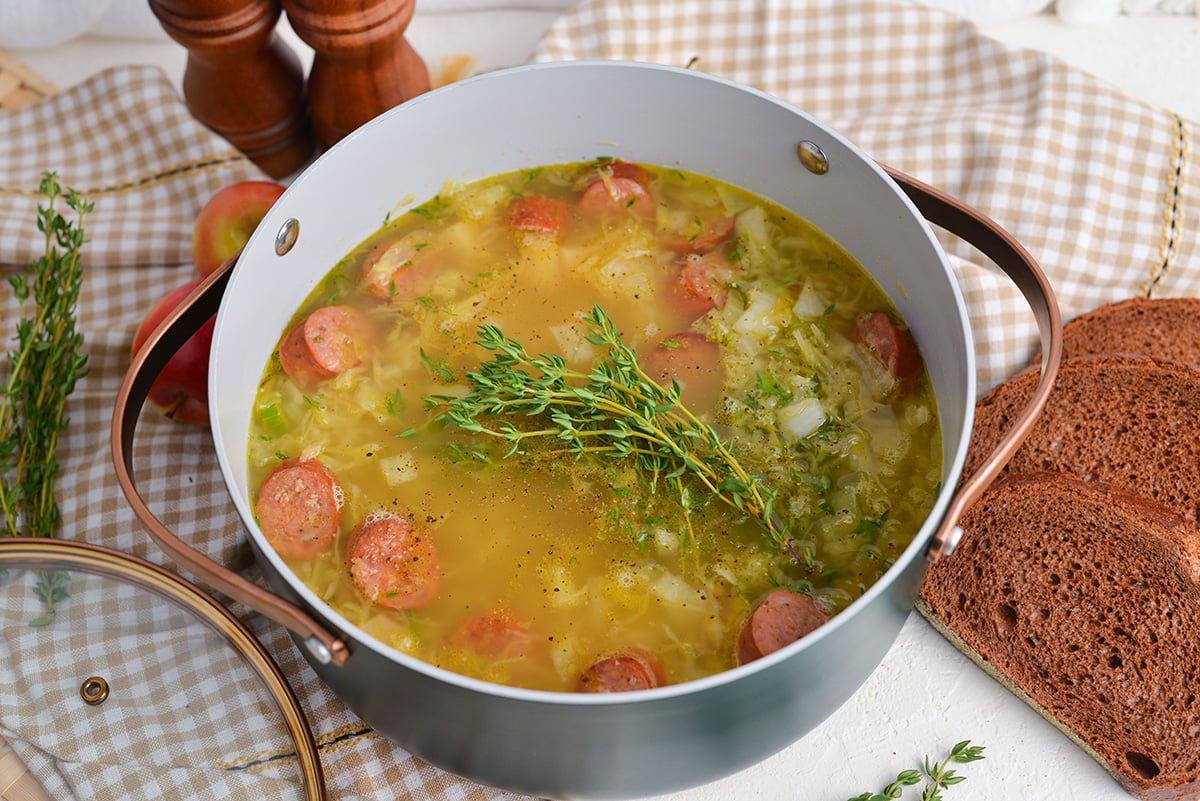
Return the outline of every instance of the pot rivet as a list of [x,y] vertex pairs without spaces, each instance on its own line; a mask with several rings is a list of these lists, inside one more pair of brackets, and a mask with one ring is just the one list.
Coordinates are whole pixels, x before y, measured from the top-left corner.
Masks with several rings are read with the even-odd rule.
[[828,172],[829,166],[828,159],[818,145],[808,140],[802,140],[797,147],[797,153],[800,163],[813,174],[822,175]]
[[108,683],[104,678],[97,676],[93,676],[86,679],[82,684],[79,691],[80,695],[84,702],[90,705],[98,705],[104,702],[109,695],[109,687]]
[[294,218],[288,218],[281,226],[275,238],[275,251],[278,255],[282,256],[289,252],[296,242],[298,238],[299,228],[299,222]]
[[950,530],[944,534],[944,539],[940,538],[942,537],[941,531],[936,535],[931,543],[929,554],[931,561],[936,561],[941,558],[948,556],[954,551],[963,535],[963,529],[959,526],[952,526]]
[[305,644],[312,656],[321,664],[331,664],[333,656],[329,648],[316,637],[310,637],[305,640]]

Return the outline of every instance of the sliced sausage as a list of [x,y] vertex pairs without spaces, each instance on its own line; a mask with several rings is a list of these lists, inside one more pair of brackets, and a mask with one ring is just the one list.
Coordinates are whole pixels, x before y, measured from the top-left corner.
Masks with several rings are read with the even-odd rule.
[[596,693],[622,692],[651,689],[660,686],[664,683],[661,668],[653,658],[637,649],[601,657],[582,673],[577,685],[577,691]]
[[318,308],[289,332],[280,346],[279,355],[282,368],[292,381],[305,390],[311,389],[322,381],[333,377],[364,362],[370,346],[369,326],[364,315],[353,307],[338,305]]
[[410,300],[419,296],[424,288],[424,283],[432,272],[434,262],[424,250],[424,244],[409,235],[398,240],[381,242],[369,251],[363,262],[361,282],[362,288],[374,297],[388,301],[396,299]]
[[656,211],[654,202],[649,190],[635,179],[626,177],[610,177],[603,174],[585,189],[579,199],[580,210],[593,216],[599,216],[614,212],[626,210],[642,217],[653,217]]
[[621,160],[615,160],[608,163],[606,167],[610,176],[614,178],[623,178],[633,180],[639,184],[644,188],[649,189],[650,177],[648,173],[644,168],[637,164]]
[[695,320],[714,308],[723,308],[728,296],[728,287],[734,278],[735,266],[719,251],[712,251],[703,255],[691,255],[681,261],[679,269],[670,280],[667,289],[667,296],[673,308],[687,321]]
[[682,403],[694,412],[711,408],[721,399],[723,387],[724,374],[719,347],[698,332],[681,332],[661,341],[642,358],[642,368],[647,375],[666,389],[673,379],[680,384]]
[[451,646],[470,650],[483,656],[495,659],[525,658],[531,654],[534,643],[529,630],[519,621],[508,612],[497,612],[469,618],[446,640]]
[[368,600],[379,606],[395,609],[407,609],[425,606],[436,598],[441,578],[438,554],[430,538],[404,518],[390,515],[370,515],[351,532],[346,549],[347,568],[352,582]]
[[781,589],[768,594],[742,626],[736,642],[736,655],[738,664],[742,665],[779,650],[818,628],[827,621],[828,617],[808,595]]
[[290,559],[308,559],[327,551],[338,533],[342,492],[332,473],[319,461],[292,458],[281,463],[262,482],[255,505],[255,518],[268,541],[282,557]]
[[684,231],[675,231],[664,236],[662,243],[668,250],[681,255],[695,254],[700,255],[712,251],[727,240],[733,233],[735,222],[734,217],[721,215],[707,219],[699,218],[693,221],[693,225]]
[[617,159],[599,161],[588,166],[579,176],[576,181],[577,187],[586,187],[600,178],[620,178],[633,180],[644,188],[648,190],[650,186],[650,174],[643,167],[638,164]]
[[865,312],[857,318],[855,326],[855,337],[862,342],[878,361],[897,382],[897,392],[904,395],[914,387],[921,373],[922,360],[914,338],[908,328],[882,312]]
[[507,219],[510,227],[518,231],[552,235],[560,238],[566,231],[570,216],[570,208],[564,200],[539,196],[523,196],[510,201],[507,211]]

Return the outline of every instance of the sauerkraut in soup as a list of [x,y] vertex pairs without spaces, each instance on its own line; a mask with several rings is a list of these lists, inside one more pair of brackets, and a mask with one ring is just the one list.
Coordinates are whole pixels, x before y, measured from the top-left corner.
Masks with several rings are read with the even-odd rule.
[[679,170],[601,159],[594,163],[551,166],[451,187],[393,220],[337,264],[295,317],[264,373],[256,401],[248,455],[256,520],[266,538],[310,588],[355,625],[392,647],[449,670],[499,683],[556,691],[627,691],[696,679],[763,656],[814,630],[851,603],[885,572],[923,523],[939,490],[941,442],[935,402],[915,341],[879,287],[841,248],[794,214],[732,186]]

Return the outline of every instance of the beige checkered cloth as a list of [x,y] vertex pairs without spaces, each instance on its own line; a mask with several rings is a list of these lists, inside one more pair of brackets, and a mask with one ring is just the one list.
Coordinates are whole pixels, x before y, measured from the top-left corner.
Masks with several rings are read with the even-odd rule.
[[[1102,303],[1135,295],[1200,295],[1200,262],[1196,251],[1194,170],[1186,160],[1192,124],[1167,111],[1145,105],[1046,56],[1006,48],[950,16],[907,3],[865,0],[587,0],[550,27],[534,55],[535,60],[605,57],[694,66],[780,95],[848,136],[869,154],[972,203],[1015,233],[1047,269],[1066,318]],[[190,222],[203,199],[217,187],[254,173],[249,164],[191,121],[162,79],[142,69],[107,72],[80,90],[33,108],[0,116],[0,262],[21,262],[37,248],[31,191],[41,170],[51,168],[95,201],[81,314],[92,371],[72,397],[70,433],[61,445],[63,536],[92,540],[162,561],[164,556],[142,535],[111,477],[107,441],[112,399],[126,365],[132,333],[149,303],[189,277],[186,242]],[[372,732],[317,680],[284,632],[253,614],[237,610],[258,631],[298,691],[319,744],[330,792],[333,798],[487,799],[513,796],[472,785],[424,764]],[[166,523],[210,555],[252,573],[238,522],[227,499],[205,431],[171,424],[148,411],[138,434],[139,483]],[[1035,326],[1018,293],[966,245],[946,237],[976,330],[980,389],[986,389],[1028,360],[1036,341]],[[0,701],[0,732],[33,738],[7,693]],[[147,796],[193,797],[186,787]],[[4,321],[11,327],[13,303],[4,300]],[[41,148],[56,137],[63,141],[56,151]]]
[[[748,3],[731,0],[592,0],[551,27],[534,56],[536,60],[604,57],[686,65],[749,84],[788,100],[850,138],[868,154],[972,204],[1015,234],[1049,273],[1065,319],[1104,303],[1133,295],[1178,296],[1200,294],[1195,201],[1189,206],[1188,144],[1192,125],[1171,112],[1128,99],[1110,86],[1046,55],[1012,49],[980,35],[973,25],[910,3],[764,0]],[[981,391],[991,387],[1027,360],[1036,341],[1036,326],[1008,280],[978,266],[984,261],[966,245],[943,239],[956,264],[975,332]]]

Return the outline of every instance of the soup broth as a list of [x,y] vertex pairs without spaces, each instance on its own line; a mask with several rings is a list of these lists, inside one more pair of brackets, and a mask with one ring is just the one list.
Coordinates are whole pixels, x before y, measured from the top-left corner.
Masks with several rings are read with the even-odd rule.
[[778,648],[842,610],[883,574],[925,521],[939,488],[941,443],[934,397],[914,342],[881,289],[841,248],[794,214],[732,186],[678,170],[601,159],[591,164],[556,165],[452,187],[386,224],[333,268],[285,332],[258,390],[247,456],[258,524],[300,579],[349,621],[392,647],[447,669],[494,682],[556,691],[636,689],[708,676]]

